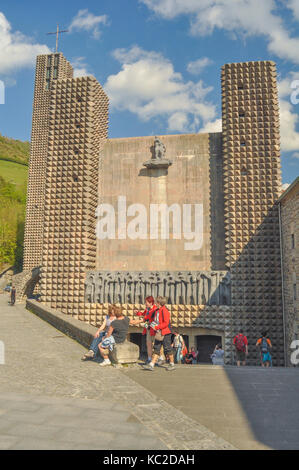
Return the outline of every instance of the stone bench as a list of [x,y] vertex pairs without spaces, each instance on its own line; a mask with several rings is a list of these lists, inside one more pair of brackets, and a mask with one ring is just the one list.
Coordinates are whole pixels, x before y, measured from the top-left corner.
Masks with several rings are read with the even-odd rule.
[[[65,315],[35,300],[31,300],[27,299],[27,309],[29,310],[65,334],[77,341],[88,349],[92,341],[97,330],[97,328],[91,325],[74,318],[68,315]],[[115,345],[114,350],[109,355],[111,362],[121,364],[138,362],[139,356],[139,346],[126,340],[124,343]]]
[[112,363],[121,364],[130,363],[134,363],[138,361],[139,357],[139,346],[133,343],[126,340],[125,342],[118,344],[115,345],[113,351],[109,353],[109,359],[110,359]]

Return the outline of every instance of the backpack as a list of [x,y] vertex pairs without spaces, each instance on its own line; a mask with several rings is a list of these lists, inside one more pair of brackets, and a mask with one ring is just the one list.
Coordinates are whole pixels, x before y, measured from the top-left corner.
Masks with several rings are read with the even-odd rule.
[[176,347],[180,348],[178,347],[182,348],[183,342],[183,338],[179,333],[177,337],[176,336],[177,340],[177,344],[178,346]]
[[245,345],[244,337],[241,333],[240,335],[237,335],[236,338],[235,345],[237,350],[240,351],[244,352],[246,348]]
[[261,339],[261,344],[260,342],[261,352],[263,353],[267,353],[269,350],[269,346],[267,340],[268,339],[264,337],[262,338]]

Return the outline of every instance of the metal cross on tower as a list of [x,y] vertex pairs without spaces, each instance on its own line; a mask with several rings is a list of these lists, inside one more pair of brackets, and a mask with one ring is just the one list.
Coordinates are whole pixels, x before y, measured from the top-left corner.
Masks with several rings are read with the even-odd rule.
[[47,35],[51,35],[55,34],[56,36],[56,54],[58,51],[58,44],[59,34],[64,33],[70,31],[68,30],[59,30],[59,26],[57,23],[57,28],[56,32],[51,32],[47,33]]

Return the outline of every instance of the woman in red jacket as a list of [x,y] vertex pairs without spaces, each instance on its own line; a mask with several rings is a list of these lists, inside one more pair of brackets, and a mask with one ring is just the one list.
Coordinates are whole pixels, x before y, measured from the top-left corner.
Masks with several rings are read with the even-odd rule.
[[145,299],[146,309],[144,312],[138,312],[137,309],[134,313],[139,316],[143,316],[143,320],[146,324],[146,325],[143,330],[142,334],[147,336],[146,337],[147,352],[148,356],[147,363],[150,363],[152,359],[152,347],[154,339],[156,332],[150,327],[150,323],[152,322],[154,318],[154,314],[157,309],[156,305],[154,303],[154,299],[151,295]]
[[168,371],[171,371],[175,369],[174,364],[174,352],[172,346],[172,335],[170,323],[170,313],[166,307],[166,298],[158,296],[156,300],[157,308],[154,314],[154,318],[150,325],[155,332],[154,353],[151,362],[147,365],[143,369],[153,371],[155,364],[158,359],[160,355],[162,344],[164,349],[164,354],[169,357],[169,364],[167,368]]

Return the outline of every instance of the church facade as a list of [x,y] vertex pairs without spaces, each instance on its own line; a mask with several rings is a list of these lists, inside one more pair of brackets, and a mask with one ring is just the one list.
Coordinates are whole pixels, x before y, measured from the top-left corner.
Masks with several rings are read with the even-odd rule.
[[[281,192],[279,114],[275,64],[270,61],[225,64],[221,71],[222,103],[222,133],[169,135],[108,139],[108,96],[94,77],[73,78],[72,67],[61,53],[37,56],[24,249],[24,273],[40,267],[40,290],[42,302],[66,314],[95,325],[100,324],[111,303],[121,304],[126,315],[133,316],[135,309],[142,309],[146,295],[166,295],[173,326],[186,336],[190,346],[196,345],[202,358],[216,342],[223,342],[227,364],[235,360],[231,341],[241,327],[248,337],[251,364],[260,361],[254,345],[262,330],[268,330],[273,344],[273,361],[275,365],[284,365],[284,342],[282,304],[279,217],[277,201]],[[136,338],[140,330],[132,329],[130,338]]]

